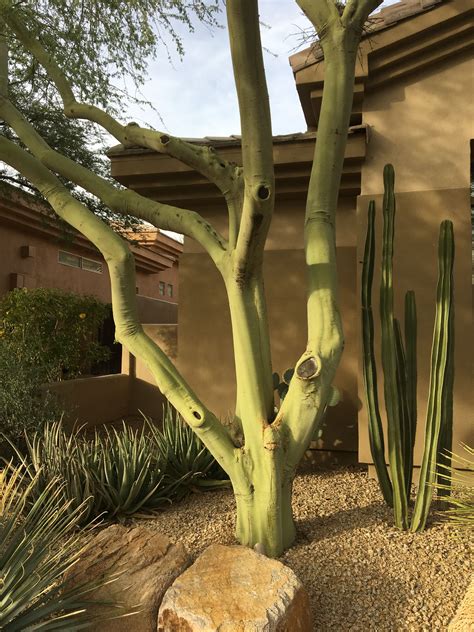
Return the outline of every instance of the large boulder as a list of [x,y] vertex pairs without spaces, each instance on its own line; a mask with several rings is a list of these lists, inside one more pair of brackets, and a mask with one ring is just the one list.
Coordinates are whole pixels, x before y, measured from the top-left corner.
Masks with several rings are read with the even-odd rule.
[[128,617],[99,621],[88,629],[98,632],[156,632],[158,609],[164,594],[173,581],[188,567],[191,561],[183,545],[171,543],[167,537],[141,527],[129,528],[118,525],[113,525],[101,531],[92,539],[78,563],[69,570],[65,578],[66,588],[118,574],[115,580],[96,589],[86,596],[88,600],[94,601],[98,604],[87,609],[91,615],[102,617],[110,612],[110,607],[104,606],[105,603],[121,604],[127,611],[140,611]]
[[268,558],[246,547],[236,546],[210,545],[190,568],[177,578],[165,594],[159,610],[158,632],[236,632],[311,632],[312,628],[308,595],[303,586],[292,570],[276,560]]

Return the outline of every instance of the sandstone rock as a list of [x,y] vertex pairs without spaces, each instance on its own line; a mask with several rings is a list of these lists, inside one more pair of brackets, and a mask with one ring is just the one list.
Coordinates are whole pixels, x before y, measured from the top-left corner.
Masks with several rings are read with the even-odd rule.
[[176,579],[165,595],[159,610],[158,632],[312,632],[309,601],[306,591],[292,570],[276,560],[265,557],[246,547],[236,546],[210,545],[189,569]]
[[[80,560],[65,576],[66,589],[95,579],[99,580],[107,574],[120,574],[116,580],[95,590],[86,598],[96,602],[121,603],[128,611],[139,610],[137,614],[125,618],[100,621],[88,629],[98,632],[156,632],[158,609],[164,594],[173,581],[188,567],[191,561],[183,545],[179,544],[172,544],[168,538],[158,533],[149,531],[141,527],[129,528],[118,525],[113,525],[98,533],[92,540]],[[94,615],[104,615],[104,605],[98,605],[87,609]]]

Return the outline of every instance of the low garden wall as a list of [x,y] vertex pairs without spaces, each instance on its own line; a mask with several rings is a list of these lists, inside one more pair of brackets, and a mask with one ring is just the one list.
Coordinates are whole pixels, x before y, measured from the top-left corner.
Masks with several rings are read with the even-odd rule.
[[158,388],[150,383],[127,374],[119,374],[89,377],[67,380],[49,385],[48,389],[61,399],[61,406],[64,410],[64,421],[67,427],[71,427],[75,424],[93,427],[97,425],[119,421],[123,419],[134,420],[141,418],[141,412],[155,420],[161,419],[163,406],[165,400]]

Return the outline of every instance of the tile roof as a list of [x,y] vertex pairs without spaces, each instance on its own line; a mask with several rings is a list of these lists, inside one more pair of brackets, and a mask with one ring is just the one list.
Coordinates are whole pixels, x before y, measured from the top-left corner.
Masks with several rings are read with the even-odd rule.
[[[371,15],[365,25],[363,39],[368,38],[374,33],[393,26],[402,20],[406,19],[427,11],[444,2],[449,2],[449,0],[401,0],[401,1],[383,8],[379,11]],[[308,48],[290,57],[290,63],[294,72],[323,58],[323,53],[321,48],[317,41]],[[307,56],[305,62],[301,63],[301,54],[307,51]]]
[[[191,138],[193,137],[181,138],[181,140],[198,145],[212,146],[217,148],[237,146],[241,144],[241,135],[230,135],[225,137],[210,136]],[[282,135],[277,135],[272,138],[273,144],[277,144],[290,143],[296,141],[314,141],[317,135],[315,131],[300,132]],[[125,153],[127,154],[146,153],[156,153],[153,150],[136,146],[125,148],[123,145],[119,144],[110,148],[107,152],[107,156],[112,156]],[[357,132],[361,130],[366,130],[366,125],[354,125],[349,128],[349,134]]]

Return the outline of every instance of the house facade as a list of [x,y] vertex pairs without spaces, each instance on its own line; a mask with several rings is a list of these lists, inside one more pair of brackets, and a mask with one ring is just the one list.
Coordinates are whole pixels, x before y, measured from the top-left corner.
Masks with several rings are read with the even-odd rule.
[[[469,0],[407,0],[376,13],[362,42],[357,67],[352,114],[337,213],[337,254],[340,302],[346,341],[344,355],[334,383],[343,393],[343,401],[329,412],[323,435],[314,447],[327,453],[357,454],[360,462],[370,463],[360,349],[360,276],[369,200],[375,199],[378,211],[377,228],[380,255],[382,176],[384,164],[393,163],[396,173],[397,210],[395,256],[396,310],[401,317],[405,290],[416,290],[419,322],[419,427],[424,425],[429,377],[430,354],[436,295],[438,230],[442,219],[453,220],[456,240],[455,283],[456,329],[454,416],[454,444],[474,442],[472,419],[474,405],[471,370],[473,342],[472,317],[470,177],[473,108],[473,8]],[[324,81],[324,62],[317,47],[312,47],[289,58],[309,131],[274,139],[276,190],[275,213],[265,250],[264,269],[274,370],[280,372],[294,365],[306,345],[306,283],[303,236],[304,210]],[[197,244],[186,239],[180,265],[180,301],[176,362],[187,380],[212,410],[224,418],[234,407],[235,386],[230,319],[222,280],[210,260]],[[142,150],[115,148],[111,155],[112,173],[119,181],[152,198],[201,212],[225,236],[227,213],[219,191],[191,169],[167,156]],[[239,137],[194,139],[197,143],[211,145],[229,161],[241,161]],[[418,432],[414,463],[419,466],[424,432]]]
[[[0,182],[0,251],[1,255],[0,296],[15,288],[55,288],[77,293],[93,295],[105,302],[111,302],[110,283],[105,260],[90,241],[52,217],[45,206],[32,196],[19,189]],[[183,248],[181,243],[154,229],[127,233],[136,262],[136,286],[139,311],[142,323],[177,323],[177,305],[179,296],[178,261]]]

